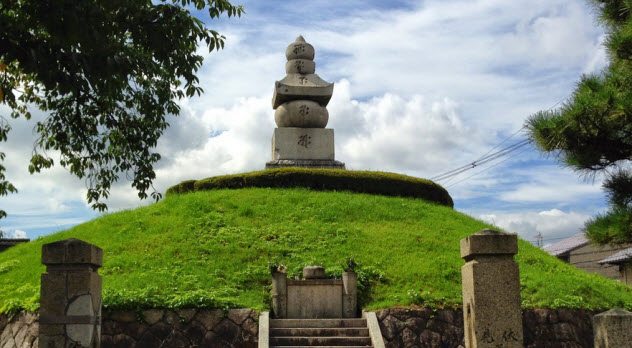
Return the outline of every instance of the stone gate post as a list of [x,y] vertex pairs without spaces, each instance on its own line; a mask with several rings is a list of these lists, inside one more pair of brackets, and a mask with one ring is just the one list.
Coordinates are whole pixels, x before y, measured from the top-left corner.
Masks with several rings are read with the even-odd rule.
[[357,274],[352,271],[346,271],[342,273],[343,287],[343,318],[353,318],[357,317],[358,308],[357,301]]
[[272,274],[272,311],[276,319],[277,318],[287,318],[287,274],[284,272],[274,271]]
[[462,286],[465,344],[467,348],[523,348],[522,315],[520,305],[520,289],[518,265],[514,262],[513,257],[518,251],[516,234],[509,234],[488,230],[483,230],[460,241],[461,257],[467,262],[462,267]]
[[596,315],[593,318],[594,342],[594,348],[632,348],[632,313],[623,309],[616,308]]
[[49,348],[75,347],[96,348],[100,347],[101,319],[101,279],[97,272],[98,268],[102,265],[102,249],[77,239],[69,239],[43,245],[42,250],[42,262],[47,268],[41,277],[41,282],[39,334],[39,346]]

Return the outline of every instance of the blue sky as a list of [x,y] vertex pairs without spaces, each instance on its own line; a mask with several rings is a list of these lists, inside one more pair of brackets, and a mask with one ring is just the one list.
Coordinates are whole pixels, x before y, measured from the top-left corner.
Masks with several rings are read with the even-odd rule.
[[[581,74],[598,72],[606,65],[602,32],[585,0],[335,1],[243,1],[247,13],[240,18],[206,22],[227,37],[225,50],[211,53],[200,49],[206,60],[198,75],[206,93],[200,98],[181,101],[182,114],[170,120],[171,126],[157,146],[164,159],[158,165],[156,187],[163,191],[182,180],[263,168],[270,156],[269,144],[274,124],[270,102],[274,81],[284,77],[284,49],[300,33],[316,48],[317,73],[324,79],[335,83],[334,96],[329,106],[330,126],[336,133],[336,157],[352,169],[384,170],[428,178],[473,161],[519,130],[529,114],[558,105],[568,97]],[[528,146],[507,156],[442,183],[454,197],[456,210],[494,223],[531,241],[538,232],[550,241],[577,233],[586,219],[606,208],[599,177],[589,183]],[[20,193],[0,198],[0,204],[10,215],[0,225],[9,234],[34,238],[99,216],[85,205],[85,184],[59,168],[33,176],[26,171],[33,142],[33,121],[13,121],[9,142],[3,144],[8,176],[18,187]],[[112,188],[111,212],[150,203],[139,201],[127,182],[123,179]],[[520,131],[500,147],[525,139]],[[34,120],[46,115],[36,111]]]

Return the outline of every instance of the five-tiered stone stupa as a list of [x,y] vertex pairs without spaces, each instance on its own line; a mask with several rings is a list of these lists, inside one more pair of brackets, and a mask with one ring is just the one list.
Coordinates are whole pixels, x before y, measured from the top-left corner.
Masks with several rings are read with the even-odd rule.
[[338,168],[344,169],[344,163],[335,160],[334,151],[334,130],[326,128],[329,117],[326,107],[332,96],[333,90],[333,83],[329,83],[323,80],[315,73],[314,50],[313,46],[305,41],[300,35],[295,41],[288,46],[285,53],[287,60],[285,67],[286,75],[282,80],[275,83],[275,88],[272,100],[272,106],[275,110],[275,119],[277,127],[274,131],[272,139],[272,160],[266,164],[266,168],[287,167],[315,167]]

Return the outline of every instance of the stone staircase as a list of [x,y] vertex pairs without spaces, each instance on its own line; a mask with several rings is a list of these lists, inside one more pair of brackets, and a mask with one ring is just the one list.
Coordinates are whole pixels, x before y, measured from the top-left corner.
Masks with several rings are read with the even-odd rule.
[[272,347],[343,347],[373,347],[371,341],[367,324],[367,320],[363,318],[354,318],[350,319],[269,319],[269,346]]

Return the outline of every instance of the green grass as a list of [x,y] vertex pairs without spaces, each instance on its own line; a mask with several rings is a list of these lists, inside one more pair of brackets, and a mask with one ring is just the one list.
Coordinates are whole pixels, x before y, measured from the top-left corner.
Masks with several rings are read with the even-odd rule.
[[168,189],[167,194],[173,194],[229,188],[229,189],[258,187],[263,188],[307,188],[322,191],[342,191],[374,194],[379,195],[417,198],[447,206],[453,207],[453,201],[448,192],[441,186],[429,180],[395,173],[372,171],[359,171],[336,169],[285,167],[251,172],[217,176],[199,180],[190,180],[184,181]]
[[[238,190],[216,190],[171,196],[151,206],[104,216],[69,230],[14,247],[0,254],[0,313],[21,309],[33,310],[37,308],[40,274],[45,270],[40,264],[41,244],[72,237],[82,239],[104,248],[104,266],[100,271],[104,280],[104,305],[111,308],[184,307],[248,307],[259,309],[267,307],[269,299],[269,267],[274,264],[284,264],[291,275],[298,275],[305,264],[322,264],[334,275],[340,275],[347,260],[351,257],[359,264],[363,307],[372,309],[415,304],[435,306],[458,306],[461,302],[459,239],[489,226],[447,207],[428,203],[417,199],[302,189],[278,189],[251,188]],[[519,254],[523,307],[558,307],[599,309],[621,306],[632,309],[632,289],[607,279],[585,273],[563,263],[521,240]]]

